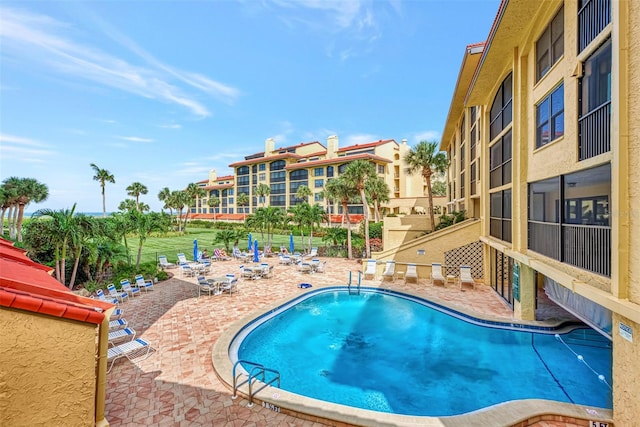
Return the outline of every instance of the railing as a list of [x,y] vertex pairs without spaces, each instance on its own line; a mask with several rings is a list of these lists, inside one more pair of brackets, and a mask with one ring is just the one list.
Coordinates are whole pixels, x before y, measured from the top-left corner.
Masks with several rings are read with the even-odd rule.
[[556,223],[551,223],[532,221],[528,221],[528,248],[541,254],[557,260],[561,260],[560,247],[560,224]]
[[362,273],[361,271],[357,271],[358,275],[358,278],[356,286],[352,284],[352,271],[349,271],[349,279],[347,285],[349,294],[360,294],[360,287],[361,283]]
[[[240,386],[248,383],[249,395],[249,402],[248,407],[253,407],[253,396],[266,387],[277,381],[277,387],[280,387],[280,373],[275,370],[267,368],[260,364],[244,360],[238,360],[233,367],[233,392],[232,399],[237,398],[237,390]],[[247,380],[239,383],[238,381],[242,373],[237,373],[237,368],[241,363],[252,367],[248,375]],[[259,380],[263,382],[263,384],[260,388],[253,390],[254,383]],[[267,371],[273,375],[271,379],[267,381],[266,376]]]
[[599,107],[578,119],[579,127],[579,160],[584,160],[610,151],[611,147],[610,140],[611,106],[611,101],[607,101]]
[[585,0],[583,6],[578,12],[578,52],[582,52],[611,21],[611,0]]
[[563,253],[563,261],[569,264],[610,278],[611,272],[611,228],[603,226],[583,225],[572,225],[562,224]]

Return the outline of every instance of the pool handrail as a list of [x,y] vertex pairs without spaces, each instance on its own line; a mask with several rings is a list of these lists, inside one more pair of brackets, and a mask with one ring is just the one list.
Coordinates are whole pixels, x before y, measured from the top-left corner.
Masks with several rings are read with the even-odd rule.
[[[253,396],[257,393],[277,380],[277,387],[280,388],[280,375],[279,371],[273,369],[267,368],[260,364],[246,360],[239,360],[234,363],[232,375],[233,375],[233,392],[232,399],[237,398],[237,389],[241,386],[248,383],[249,393],[249,402],[248,407],[253,407]],[[242,363],[253,366],[248,374],[248,379],[238,384],[238,380],[242,373],[236,374],[237,366],[242,364]],[[258,375],[262,375],[262,382],[264,383],[261,387],[254,391],[252,387],[254,380],[258,380]],[[266,372],[274,373],[274,377],[270,380],[266,382]]]

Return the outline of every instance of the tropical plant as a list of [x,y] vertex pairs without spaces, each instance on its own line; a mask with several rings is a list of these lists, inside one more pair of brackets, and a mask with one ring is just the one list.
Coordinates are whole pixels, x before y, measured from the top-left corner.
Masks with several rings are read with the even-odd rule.
[[310,234],[309,232],[308,246],[310,250],[313,246],[312,241],[315,228],[321,226],[322,221],[325,221],[327,214],[319,204],[315,204],[312,206],[310,206],[307,212],[307,225],[309,226]]
[[[262,239],[264,242],[264,232],[267,232],[267,241],[265,242],[265,246],[272,246],[273,242],[273,232],[275,228],[282,226],[287,218],[283,210],[277,207],[273,207],[263,207],[256,209],[256,212],[252,216],[252,221],[250,222],[252,226],[261,231],[262,235]],[[248,223],[249,219],[247,219]]]
[[118,210],[124,212],[128,212],[136,210],[138,210],[138,205],[134,199],[124,199],[118,206]]
[[245,233],[243,231],[230,229],[225,229],[227,230],[222,230],[216,233],[216,235],[213,244],[223,243],[227,252],[230,253],[231,250],[230,243],[238,240],[243,237],[244,237]]
[[73,289],[82,255],[83,249],[89,244],[95,233],[96,229],[96,225],[95,218],[81,213],[74,216],[73,219],[74,226],[70,235],[70,249],[75,253],[75,257],[71,277],[69,283],[69,288]]
[[267,199],[271,192],[271,189],[269,185],[262,183],[257,185],[254,189],[254,194],[260,199],[258,200],[262,200],[263,207],[267,205],[266,204]]
[[365,190],[365,186],[368,180],[376,179],[375,165],[366,160],[356,160],[347,166],[343,174],[346,180],[351,182],[357,189],[361,199],[362,203],[365,228],[365,243],[366,257],[370,259],[371,253],[369,239],[369,207],[367,201]]
[[244,207],[246,207],[249,203],[249,196],[245,193],[239,193],[237,196],[236,201],[237,205],[243,207],[242,209],[243,213],[243,220],[247,219],[246,218],[246,211]]
[[140,182],[134,182],[126,188],[127,194],[135,198],[136,209],[140,210],[139,195],[146,195],[148,192],[148,188]]
[[443,180],[434,180],[431,187],[432,189],[432,194],[435,196],[446,196],[447,189],[446,188],[446,182]]
[[305,185],[300,185],[297,189],[296,194],[296,198],[301,200],[307,203],[310,196],[313,194],[309,187]]
[[329,181],[325,187],[325,193],[328,198],[342,204],[342,212],[347,224],[347,244],[348,258],[350,259],[353,257],[352,252],[352,246],[351,225],[348,210],[348,205],[352,198],[357,195],[357,188],[340,176]]
[[187,210],[184,221],[184,230],[186,230],[189,214],[191,210],[190,207],[196,205],[198,198],[202,198],[206,195],[206,191],[201,187],[194,183],[190,183],[187,187],[185,191],[189,198],[189,202],[187,202]]
[[211,208],[213,208],[213,219],[215,222],[216,218],[216,207],[221,204],[220,198],[216,197],[218,196],[211,195],[207,201],[207,205]]
[[438,152],[438,142],[433,142],[421,141],[405,155],[404,161],[407,165],[407,172],[410,174],[420,173],[425,181],[428,194],[429,206],[429,214],[431,226],[431,230],[435,230],[435,220],[433,206],[433,198],[431,178],[434,173],[444,173],[448,165],[448,161],[444,152]]
[[138,269],[140,265],[143,244],[152,232],[166,230],[168,223],[166,220],[166,215],[162,215],[161,213],[153,212],[145,214],[138,211],[132,211],[128,213],[129,219],[138,236],[138,243],[136,265],[136,269]]
[[310,204],[304,202],[291,207],[286,211],[291,215],[289,218],[290,221],[297,225],[300,231],[301,241],[301,245],[304,249],[305,245],[304,238],[304,226],[308,224],[309,220],[309,216]]
[[329,227],[324,230],[324,234],[321,241],[330,242],[335,246],[340,245],[344,245],[347,240],[347,230],[342,227]]
[[160,190],[157,196],[159,200],[160,201],[164,203],[162,210],[163,209],[169,209],[170,211],[170,216],[172,216],[172,207],[168,205],[167,201],[168,201],[171,195],[171,191],[168,187],[164,187],[164,188]]
[[38,203],[47,199],[49,193],[47,186],[33,178],[26,178],[10,177],[3,182],[4,192],[5,196],[9,196],[8,203],[12,206],[13,216],[10,221],[10,225],[9,229],[11,238],[16,239],[20,242],[23,242],[22,227],[25,207],[32,202]]
[[367,180],[365,184],[365,192],[368,198],[372,200],[374,204],[374,218],[375,222],[379,222],[381,217],[380,212],[380,205],[389,201],[391,199],[389,198],[390,190],[388,184],[384,180],[384,179],[376,175],[375,178]]
[[94,180],[100,182],[101,188],[103,207],[103,217],[106,217],[106,204],[105,187],[106,183],[115,183],[115,179],[113,174],[111,174],[108,170],[99,168],[96,164],[92,163],[90,165],[93,169],[95,173],[93,177]]

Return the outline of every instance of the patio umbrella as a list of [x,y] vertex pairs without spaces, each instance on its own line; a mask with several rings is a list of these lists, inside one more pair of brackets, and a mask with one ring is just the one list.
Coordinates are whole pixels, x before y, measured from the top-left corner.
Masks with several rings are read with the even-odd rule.
[[254,242],[253,251],[254,251],[253,256],[253,261],[258,264],[259,260],[258,242],[257,238]]
[[252,235],[250,232],[248,235],[248,250],[249,252],[252,248]]
[[194,239],[193,244],[194,244],[193,253],[193,257],[194,261],[198,261],[198,246],[197,239]]
[[292,255],[294,251],[294,240],[293,235],[294,234],[290,233],[289,246],[289,251]]

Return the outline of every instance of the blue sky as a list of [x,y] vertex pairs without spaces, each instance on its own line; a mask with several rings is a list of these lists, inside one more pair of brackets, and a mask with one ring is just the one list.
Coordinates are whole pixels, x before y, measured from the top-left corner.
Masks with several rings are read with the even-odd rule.
[[90,162],[110,171],[117,182],[106,186],[107,210],[112,212],[127,197],[125,188],[135,181],[147,185],[150,193],[140,198],[154,210],[162,208],[156,193],[165,186],[175,191],[207,177],[212,168],[221,176],[232,172],[228,165],[264,148],[265,138],[274,137],[278,147],[318,140],[325,145],[327,136],[338,135],[340,147],[383,139],[407,140],[411,146],[423,139],[439,141],[464,52],[467,44],[485,41],[499,6],[499,0],[341,1],[308,0],[184,1],[2,1],[0,14],[0,179],[12,176],[35,178],[49,186],[49,200],[27,208],[28,212],[40,208],[65,209],[77,202],[77,212],[102,211],[100,185],[93,178]]

